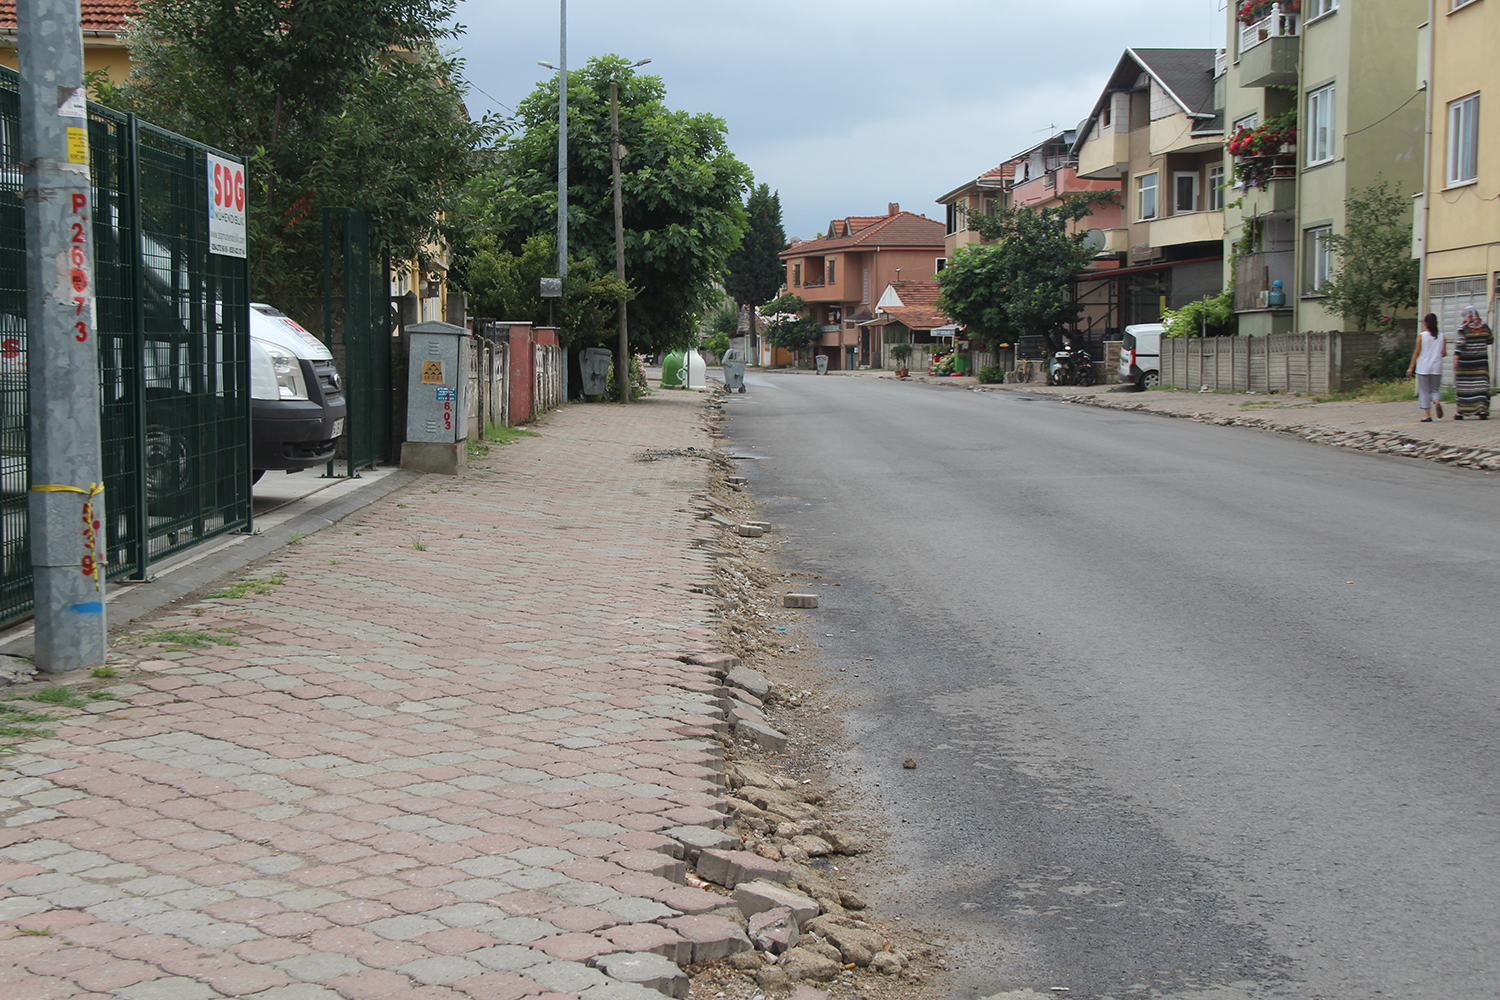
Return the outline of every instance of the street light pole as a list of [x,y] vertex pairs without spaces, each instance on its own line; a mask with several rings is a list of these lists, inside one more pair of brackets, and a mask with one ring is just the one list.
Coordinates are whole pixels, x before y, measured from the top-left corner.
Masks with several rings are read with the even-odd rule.
[[567,0],[560,0],[559,101],[558,184],[557,231],[558,277],[566,277],[568,265],[567,201],[568,181],[567,144],[567,96],[568,86],[567,63]]
[[[621,164],[624,150],[620,142],[618,114],[618,82],[612,78],[610,84],[611,147],[614,205],[617,279],[623,287],[625,281]],[[629,387],[629,377],[630,371],[628,341],[627,308],[625,298],[618,300],[619,336],[616,366],[619,395],[622,404],[630,402]],[[629,68],[634,69],[652,62],[648,57],[635,63]]]

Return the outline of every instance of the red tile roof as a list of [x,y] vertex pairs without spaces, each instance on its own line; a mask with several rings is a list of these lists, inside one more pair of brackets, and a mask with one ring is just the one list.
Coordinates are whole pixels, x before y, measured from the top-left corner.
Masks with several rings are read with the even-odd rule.
[[[786,258],[844,249],[861,249],[873,246],[895,248],[913,247],[942,249],[946,226],[941,222],[906,211],[900,211],[893,215],[878,217],[848,217],[852,235],[800,241],[782,252],[781,257]],[[861,228],[855,229],[855,222],[871,222]],[[842,232],[842,227],[836,227],[834,231]]]
[[913,330],[928,330],[947,325],[952,322],[935,306],[941,290],[936,279],[915,279],[890,282],[892,287],[903,304],[899,306],[889,306],[882,309],[885,315],[902,323]]
[[[138,14],[138,4],[133,0],[81,0],[81,22],[83,31],[98,32],[117,32],[124,28],[126,19]],[[15,0],[0,0],[0,32],[14,33],[17,25]]]

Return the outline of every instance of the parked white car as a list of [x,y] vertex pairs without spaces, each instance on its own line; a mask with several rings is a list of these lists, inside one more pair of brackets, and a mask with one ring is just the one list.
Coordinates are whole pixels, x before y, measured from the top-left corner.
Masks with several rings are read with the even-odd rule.
[[1130,325],[1125,328],[1118,367],[1118,373],[1123,380],[1133,382],[1143,389],[1152,388],[1160,383],[1160,342],[1164,332],[1164,325],[1159,323]]

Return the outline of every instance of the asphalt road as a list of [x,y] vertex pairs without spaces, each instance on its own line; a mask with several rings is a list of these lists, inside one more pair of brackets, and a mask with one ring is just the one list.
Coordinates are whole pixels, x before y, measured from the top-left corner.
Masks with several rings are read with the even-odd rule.
[[840,689],[866,702],[847,719],[854,746],[841,767],[891,829],[905,875],[873,890],[887,911],[947,926],[962,938],[956,998],[1067,986],[1072,997],[1495,997],[1500,992],[1500,633],[1495,624],[1500,578],[1497,478],[1425,463],[1344,452],[1270,434],[991,393],[870,379],[752,374],[748,394],[729,397],[730,442],[796,568],[825,573],[813,636]]

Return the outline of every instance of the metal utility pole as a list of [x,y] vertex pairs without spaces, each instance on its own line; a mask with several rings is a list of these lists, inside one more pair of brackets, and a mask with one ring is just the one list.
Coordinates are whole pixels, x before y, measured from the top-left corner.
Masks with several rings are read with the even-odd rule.
[[101,453],[99,375],[96,341],[88,136],[79,0],[17,0],[20,79],[21,148],[27,255],[27,351],[31,485],[28,528],[34,577],[36,667],[46,672],[61,672],[104,663],[106,652],[102,527],[105,522]]
[[568,270],[568,244],[567,215],[568,167],[567,163],[568,119],[567,108],[568,86],[567,63],[567,0],[560,0],[560,51],[558,72],[559,94],[558,190],[558,216],[557,227],[558,277],[566,277]]
[[[620,141],[618,117],[618,83],[612,79],[610,83],[611,153],[613,180],[614,212],[617,278],[623,286],[625,280],[621,170],[621,158],[623,153]],[[619,335],[616,368],[620,402],[627,404],[630,400],[627,306],[625,299],[621,298],[618,302]]]

